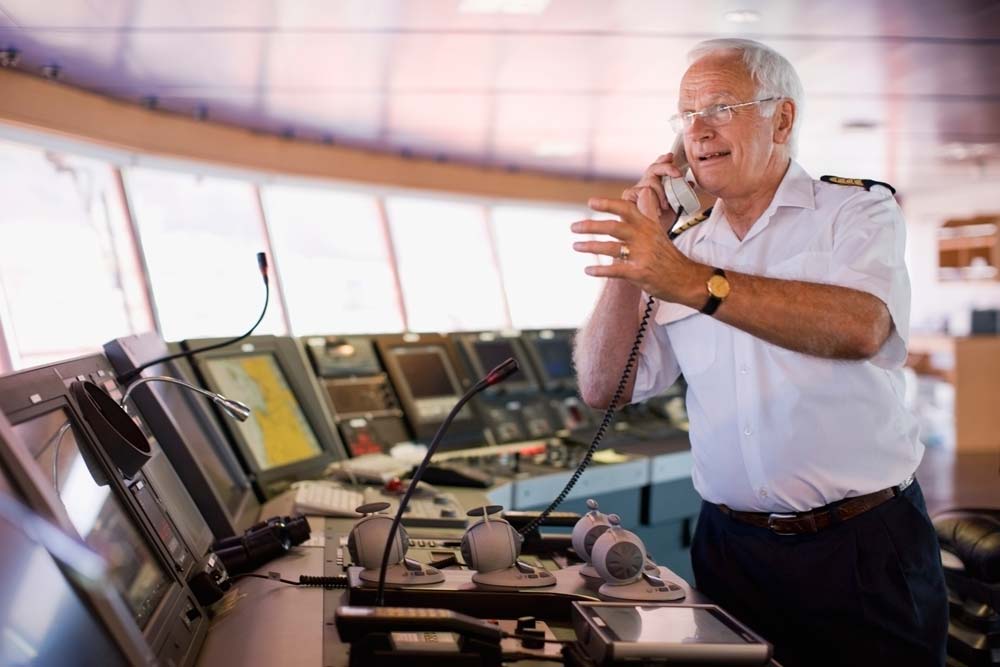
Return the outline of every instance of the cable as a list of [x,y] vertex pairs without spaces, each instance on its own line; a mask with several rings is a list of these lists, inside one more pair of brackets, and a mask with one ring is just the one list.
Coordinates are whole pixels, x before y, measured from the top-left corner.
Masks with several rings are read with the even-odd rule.
[[120,384],[127,386],[147,368],[154,365],[168,362],[181,357],[191,357],[198,354],[228,346],[247,338],[255,331],[266,315],[269,302],[269,281],[267,273],[267,261],[265,253],[257,253],[258,267],[261,273],[265,287],[265,299],[262,311],[254,324],[243,334],[219,343],[179,352],[154,359],[120,375],[118,379]]
[[557,656],[553,655],[542,655],[524,652],[520,652],[511,654],[504,653],[503,663],[524,661],[543,662],[552,662],[564,665],[565,661],[561,655]]
[[64,423],[53,437],[55,439],[52,468],[52,472],[53,486],[57,496],[60,496],[60,492],[58,474],[58,467],[60,447],[64,437],[71,427],[71,423],[68,421]]
[[348,588],[348,580],[346,576],[318,576],[300,575],[299,580],[295,581],[282,578],[278,573],[271,573],[267,575],[254,573],[245,573],[229,577],[230,581],[234,581],[241,578],[248,577],[280,582],[288,585],[304,587],[320,587],[329,589],[344,588]]
[[[607,429],[615,418],[617,407],[624,393],[633,368],[636,363],[654,303],[654,298],[651,294],[647,299],[642,317],[631,349],[619,382],[586,454],[580,462],[573,474],[557,497],[534,519],[522,528],[519,532],[522,536],[528,535],[544,522],[548,517],[565,499],[587,467],[599,447]],[[679,207],[670,229],[676,225],[684,209]]]
[[577,639],[560,639],[556,638],[534,637],[512,633],[505,632],[503,636],[506,638],[511,638],[520,640],[537,641],[541,641],[547,643],[552,643],[563,644],[563,645],[576,643]]

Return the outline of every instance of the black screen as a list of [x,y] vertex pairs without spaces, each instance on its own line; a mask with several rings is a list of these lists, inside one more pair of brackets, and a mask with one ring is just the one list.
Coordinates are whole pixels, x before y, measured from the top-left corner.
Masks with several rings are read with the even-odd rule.
[[535,342],[536,348],[541,358],[544,370],[551,380],[569,379],[574,377],[571,348],[568,340],[562,339],[549,339],[537,338]]
[[65,409],[57,409],[18,424],[14,428],[55,488],[76,530],[89,546],[106,560],[112,582],[130,608],[139,626],[143,628],[168,591],[171,583],[161,565],[109,486],[100,486],[94,480],[79,450],[76,426]]
[[374,381],[366,382],[338,383],[334,381],[326,380],[325,386],[334,408],[338,415],[380,412],[392,408],[391,400],[387,398],[386,393],[390,389],[385,385]]
[[[473,343],[475,352],[484,374],[489,372],[509,358],[517,358],[511,343],[507,340],[499,339],[490,341],[478,340]],[[525,374],[519,370],[510,376],[508,382],[518,383],[525,381]],[[520,365],[521,359],[517,359]]]
[[424,348],[396,348],[392,352],[414,399],[453,396],[457,394],[456,388],[451,383],[445,363],[444,352],[440,347],[426,347]]
[[[171,415],[191,453],[197,460],[200,467],[230,514],[235,515],[249,490],[249,486],[235,460],[222,449],[230,447],[227,443],[209,435],[201,424],[205,416],[198,413],[199,408],[193,407],[190,402],[204,399],[179,386],[162,383],[151,383],[146,385],[158,398],[163,408]],[[153,367],[148,374],[180,377],[179,373],[171,366],[160,364]]]
[[[125,661],[103,627],[68,582],[49,553],[40,545],[28,539],[22,531],[5,518],[0,517],[0,607],[1,638],[0,643],[0,665],[66,665],[86,663],[97,665],[126,665]],[[0,478],[0,493],[9,500],[14,495],[4,479]]]

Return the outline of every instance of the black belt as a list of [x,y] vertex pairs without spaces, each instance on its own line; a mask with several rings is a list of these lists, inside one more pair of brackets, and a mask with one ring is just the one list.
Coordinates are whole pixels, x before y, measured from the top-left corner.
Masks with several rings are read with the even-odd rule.
[[899,485],[864,495],[845,499],[803,513],[769,513],[736,511],[722,504],[716,506],[726,515],[744,523],[762,528],[767,528],[779,535],[792,535],[816,533],[840,522],[846,521],[868,511],[897,496],[915,480],[912,474]]

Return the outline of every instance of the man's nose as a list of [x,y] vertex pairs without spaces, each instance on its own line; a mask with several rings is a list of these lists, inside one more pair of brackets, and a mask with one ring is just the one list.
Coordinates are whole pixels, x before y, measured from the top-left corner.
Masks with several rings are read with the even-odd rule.
[[714,137],[714,128],[704,121],[702,115],[696,115],[691,118],[691,125],[688,131],[694,141],[701,141],[710,139]]

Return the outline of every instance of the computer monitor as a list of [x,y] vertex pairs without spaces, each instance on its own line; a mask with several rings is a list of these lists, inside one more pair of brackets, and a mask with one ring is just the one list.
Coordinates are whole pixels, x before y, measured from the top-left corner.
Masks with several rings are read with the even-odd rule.
[[[469,380],[459,375],[460,367],[455,350],[449,339],[439,334],[378,335],[375,340],[378,352],[403,405],[403,410],[417,440],[428,442],[464,392]],[[457,449],[484,443],[483,423],[468,403],[458,414],[439,445],[440,449]]]
[[110,577],[116,588],[124,594],[125,600],[140,627],[144,627],[166,596],[173,582],[109,485],[101,485],[95,480],[90,466],[81,453],[79,429],[67,407],[54,409],[13,425],[14,433],[24,442],[42,470],[51,471],[50,480],[56,493],[63,503],[73,525],[84,541],[107,561],[110,569]]
[[477,378],[482,377],[509,358],[517,359],[519,370],[499,384],[486,390],[491,393],[518,394],[533,394],[539,392],[540,386],[526,354],[517,337],[490,332],[452,334],[462,348],[473,374]]
[[[10,422],[14,434],[60,504],[70,527],[107,562],[110,582],[127,607],[135,623],[164,663],[190,664],[208,630],[205,616],[182,580],[194,567],[194,559],[188,546],[191,535],[185,535],[169,513],[174,504],[176,489],[156,484],[145,468],[125,480],[83,416],[82,407],[72,399],[69,387],[75,380],[114,385],[109,364],[100,354],[24,371],[0,379],[0,409]],[[161,453],[157,460],[167,464]]]
[[[228,439],[205,397],[177,385],[163,382],[149,382],[136,388],[132,395],[135,404],[187,488],[217,540],[241,533],[258,520],[260,505],[252,485],[231,447]],[[121,376],[150,361],[168,354],[167,345],[157,333],[150,332],[116,339],[104,345],[104,349],[116,372]],[[166,376],[197,384],[193,371],[185,359],[178,359],[155,365],[142,372],[143,377]]]
[[302,339],[327,398],[341,437],[352,456],[387,451],[394,445],[411,439],[397,395],[380,363],[372,339],[364,336],[307,336]]
[[375,375],[383,373],[372,339],[364,336],[345,336],[328,335],[324,336],[306,336],[301,339],[313,363],[317,376],[324,378],[348,378]]
[[46,496],[44,485],[39,485],[40,476],[4,417],[0,413],[0,564],[0,632],[4,638],[0,643],[0,665],[49,665],[76,664],[82,655],[95,664],[110,665],[147,664],[155,659],[149,646],[136,627],[131,614],[111,588],[105,566],[94,552],[87,550],[67,534],[51,516],[53,507],[45,504],[36,512],[29,498]]
[[104,627],[69,583],[50,554],[40,544],[29,538],[17,521],[24,517],[3,511],[13,500],[13,491],[6,479],[0,479],[0,560],[0,621],[4,638],[0,643],[0,665],[63,665],[78,664],[84,655],[91,664],[110,665],[128,665],[127,660]]
[[[346,453],[333,424],[333,420],[303,351],[295,339],[285,337],[255,336],[230,346],[197,354],[191,359],[201,382],[206,388],[247,404],[252,411],[248,421],[221,420],[245,468],[265,499],[284,490],[292,481],[319,477],[330,462],[345,458]],[[183,341],[182,348],[192,349],[214,344],[214,340]]]
[[576,377],[572,357],[572,343],[574,334],[573,330],[543,330],[524,332],[523,338],[535,367],[546,391],[575,391],[577,386]]

